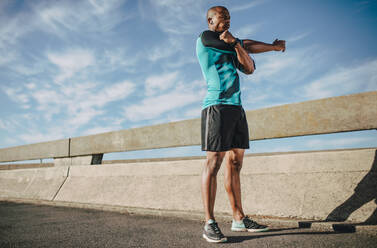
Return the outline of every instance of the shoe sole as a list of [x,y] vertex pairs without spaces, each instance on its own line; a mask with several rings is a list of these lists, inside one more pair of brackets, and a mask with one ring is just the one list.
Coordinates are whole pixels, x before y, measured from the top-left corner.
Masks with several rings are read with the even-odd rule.
[[225,237],[220,240],[214,240],[209,238],[204,234],[203,233],[203,238],[206,239],[207,242],[214,243],[220,243],[227,242],[227,238]]
[[269,230],[269,228],[259,229],[254,229],[238,228],[231,228],[231,231],[236,232],[250,232],[254,233],[259,232],[264,232]]

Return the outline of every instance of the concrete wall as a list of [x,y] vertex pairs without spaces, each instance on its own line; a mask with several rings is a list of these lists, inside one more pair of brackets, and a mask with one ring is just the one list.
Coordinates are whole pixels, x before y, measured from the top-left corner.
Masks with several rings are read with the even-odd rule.
[[[291,104],[246,112],[249,125],[250,139],[254,140],[298,136],[302,135],[321,134],[360,130],[377,129],[377,91],[369,92]],[[114,152],[170,147],[200,145],[200,119],[195,119],[182,121],[105,133],[68,139],[16,147],[0,149],[0,162],[45,158],[69,157]],[[65,160],[59,164],[66,163]]]
[[[325,219],[330,215],[336,219],[346,219],[354,221],[366,221],[376,210],[377,174],[376,149],[358,149],[352,150],[328,151],[253,155],[245,157],[244,166],[242,170],[242,184],[243,204],[247,214],[316,219]],[[147,208],[167,210],[202,211],[202,205],[200,191],[200,176],[204,161],[202,158],[193,160],[140,162],[136,163],[80,166],[72,166],[69,170],[69,175],[55,197],[55,201]],[[19,186],[12,190],[0,191],[0,197],[52,198],[53,193],[48,194],[34,193],[34,189],[39,193],[42,185],[54,191],[61,182],[60,175],[64,175],[66,167],[61,167],[63,173],[53,177],[59,182],[53,184],[43,176],[39,179],[34,179],[35,183],[41,183],[40,187],[34,186],[33,190],[28,188],[28,183],[22,178],[31,178],[48,169],[33,169],[25,170],[24,176],[15,171],[4,172],[0,170],[1,189],[17,182]],[[230,208],[223,185],[223,169],[219,174],[218,191],[215,208],[217,212],[223,212],[230,213]]]
[[28,169],[10,170],[6,171],[4,170],[0,171],[0,197],[7,198],[20,198],[40,200],[53,200],[53,199],[68,176],[69,167],[59,167],[57,168],[48,168]]

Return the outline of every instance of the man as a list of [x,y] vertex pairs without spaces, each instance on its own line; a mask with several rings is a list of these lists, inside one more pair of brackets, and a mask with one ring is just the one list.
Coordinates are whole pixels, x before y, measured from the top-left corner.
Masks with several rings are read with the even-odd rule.
[[222,233],[215,220],[214,211],[217,183],[216,176],[224,157],[226,161],[225,178],[225,187],[229,198],[233,213],[232,231],[245,231],[256,232],[269,230],[267,226],[261,225],[252,220],[245,215],[242,208],[241,197],[240,175],[244,154],[244,150],[249,148],[249,140],[248,127],[245,114],[241,104],[239,78],[237,69],[246,74],[252,74],[255,69],[255,64],[248,54],[272,51],[285,51],[285,40],[276,40],[271,44],[250,40],[240,40],[236,38],[229,32],[230,22],[230,16],[228,10],[222,6],[216,6],[209,9],[207,13],[207,19],[209,30],[203,32],[198,39],[196,50],[199,62],[208,87],[208,91],[203,103],[202,118],[202,150],[206,151],[207,158],[202,175],[202,196],[206,220],[203,236],[208,242],[226,242],[226,238]]

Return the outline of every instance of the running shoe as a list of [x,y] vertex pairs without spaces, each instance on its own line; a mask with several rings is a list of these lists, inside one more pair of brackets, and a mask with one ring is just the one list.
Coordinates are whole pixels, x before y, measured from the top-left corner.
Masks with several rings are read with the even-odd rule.
[[247,232],[245,231],[252,232],[262,232],[267,231],[269,230],[268,226],[259,224],[251,219],[247,216],[240,221],[237,221],[233,220],[232,223],[231,231],[242,232]]
[[215,220],[210,219],[206,224],[204,227],[203,236],[203,238],[207,240],[209,242],[215,243],[226,242],[227,240],[227,239],[223,234],[218,226],[217,222],[213,221]]

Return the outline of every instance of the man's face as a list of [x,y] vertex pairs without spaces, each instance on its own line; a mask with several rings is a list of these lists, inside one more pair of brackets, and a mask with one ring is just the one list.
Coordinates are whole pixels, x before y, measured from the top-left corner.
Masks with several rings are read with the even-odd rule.
[[210,22],[211,30],[221,33],[222,32],[229,29],[230,25],[230,17],[229,12],[225,9],[219,11],[218,12],[216,15],[214,15]]

